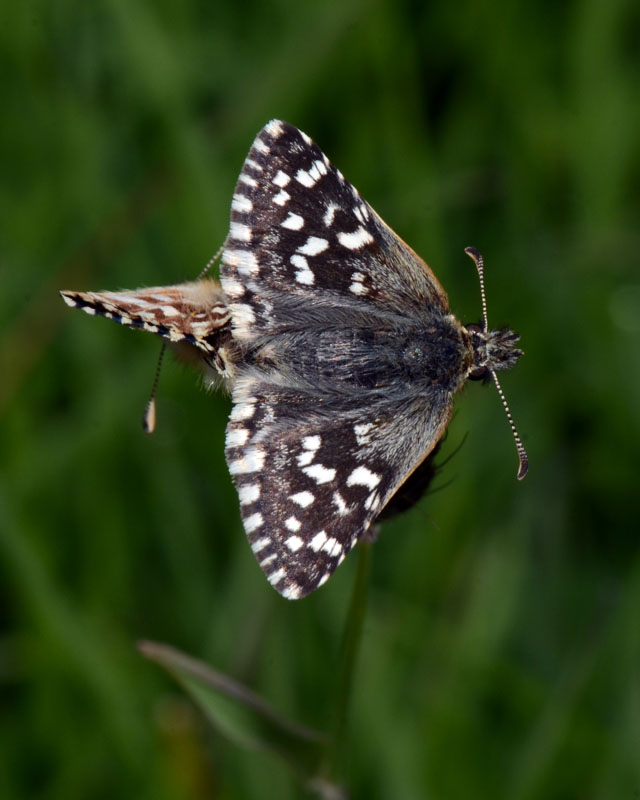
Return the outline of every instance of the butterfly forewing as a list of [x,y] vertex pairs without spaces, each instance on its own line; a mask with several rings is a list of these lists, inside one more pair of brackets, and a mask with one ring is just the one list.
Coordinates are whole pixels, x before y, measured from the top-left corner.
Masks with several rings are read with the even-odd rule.
[[224,291],[231,303],[234,331],[240,341],[249,341],[261,330],[269,330],[277,321],[283,295],[290,294],[305,302],[321,302],[324,293],[334,305],[343,295],[351,304],[358,300],[369,308],[372,303],[387,310],[404,312],[434,306],[446,312],[448,306],[446,294],[429,268],[404,242],[392,232],[315,144],[303,133],[289,124],[275,120],[266,125],[256,138],[242,169],[233,197],[230,230],[222,260],[221,276]]

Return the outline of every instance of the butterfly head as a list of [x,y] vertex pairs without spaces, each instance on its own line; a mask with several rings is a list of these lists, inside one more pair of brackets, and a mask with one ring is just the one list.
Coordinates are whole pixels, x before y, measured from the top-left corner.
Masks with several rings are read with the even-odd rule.
[[472,370],[468,376],[473,379],[489,379],[491,371],[498,371],[512,368],[524,352],[515,345],[520,339],[518,334],[506,328],[497,330],[486,330],[481,326],[476,324],[466,325],[466,330],[471,336],[471,340],[474,353],[474,360]]

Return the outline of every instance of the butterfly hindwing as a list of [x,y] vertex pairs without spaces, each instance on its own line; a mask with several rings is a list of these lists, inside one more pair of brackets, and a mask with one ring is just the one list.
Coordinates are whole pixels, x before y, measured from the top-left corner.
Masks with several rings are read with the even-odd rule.
[[[227,461],[238,490],[244,526],[256,558],[272,585],[288,599],[306,596],[327,580],[414,468],[420,464],[440,438],[450,416],[450,403],[433,404],[420,397],[396,405],[380,400],[364,410],[352,397],[320,401],[317,395],[245,377],[236,382],[233,395],[234,405],[227,431]],[[410,426],[413,435],[405,435]]]
[[67,305],[80,309],[93,316],[103,316],[125,326],[145,330],[175,343],[185,342],[208,354],[215,354],[222,344],[223,335],[232,315],[223,298],[221,288],[216,280],[202,279],[197,281],[161,287],[154,287],[118,292],[90,292],[62,291],[61,295]]

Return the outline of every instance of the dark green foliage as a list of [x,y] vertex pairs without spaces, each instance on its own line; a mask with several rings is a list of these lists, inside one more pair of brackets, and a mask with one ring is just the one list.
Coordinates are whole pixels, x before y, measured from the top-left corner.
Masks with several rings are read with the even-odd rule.
[[56,289],[108,289],[172,283],[194,277],[226,236],[229,204],[239,168],[256,132],[270,117],[282,117],[309,133],[390,225],[432,265],[463,323],[480,319],[476,272],[462,249],[472,244],[485,255],[490,324],[518,330],[526,354],[502,382],[531,460],[530,476],[519,485],[512,438],[494,388],[471,384],[461,398],[440,459],[468,439],[437,480],[452,483],[385,527],[371,551],[372,573],[361,650],[352,685],[342,767],[354,797],[498,800],[631,799],[640,794],[640,551],[637,532],[640,437],[640,233],[640,15],[636,4],[615,0],[504,3],[331,0],[327,2],[60,1],[5,4],[0,32],[0,587],[0,797],[61,800],[297,797],[299,790],[283,764],[243,750],[212,731],[169,679],[134,649],[140,637],[168,642],[252,687],[282,713],[313,728],[327,730],[356,558],[351,556],[329,584],[304,602],[285,602],[267,585],[246,544],[222,451],[228,400],[199,391],[190,372],[169,363],[161,378],[157,433],[147,438],[139,426],[159,347],[153,339],[65,309]]

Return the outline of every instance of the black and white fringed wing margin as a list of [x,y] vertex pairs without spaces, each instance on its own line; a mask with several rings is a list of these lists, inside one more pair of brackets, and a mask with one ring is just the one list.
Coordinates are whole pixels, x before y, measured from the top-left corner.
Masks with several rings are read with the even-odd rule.
[[231,314],[223,297],[219,282],[209,279],[200,280],[169,286],[145,288],[115,292],[93,292],[61,291],[61,296],[68,306],[80,309],[92,316],[103,316],[125,326],[146,331],[162,337],[175,347],[179,355],[189,360],[198,360],[203,368],[209,367],[210,376],[214,379],[220,378],[227,381],[232,377],[232,365],[227,355],[231,341],[230,320]]
[[211,279],[129,292],[61,293],[67,305],[160,335],[232,391],[233,404],[226,437],[226,460],[238,491],[243,522],[253,552],[271,584],[286,598],[301,598],[323,584],[376,519],[403,510],[417,500],[433,473],[431,458],[451,416],[453,397],[469,377],[493,377],[514,433],[520,461],[519,479],[527,473],[527,458],[512,421],[495,371],[512,367],[522,353],[515,346],[519,336],[507,330],[488,330],[481,254],[469,247],[466,251],[476,263],[481,282],[483,325],[464,326],[450,313],[447,296],[428,266],[388,227],[305,133],[274,119],[258,135],[243,166],[232,201],[230,231],[222,254],[221,286]]
[[244,164],[233,198],[230,231],[222,259],[221,282],[232,313],[232,333],[243,353],[233,391],[234,405],[227,431],[227,462],[239,493],[244,526],[259,563],[273,586],[287,598],[303,597],[325,582],[400,486],[437,444],[451,415],[453,393],[461,386],[473,361],[468,335],[448,313],[447,295],[425,263],[392,232],[306,134],[285,123],[273,120],[259,133]]

